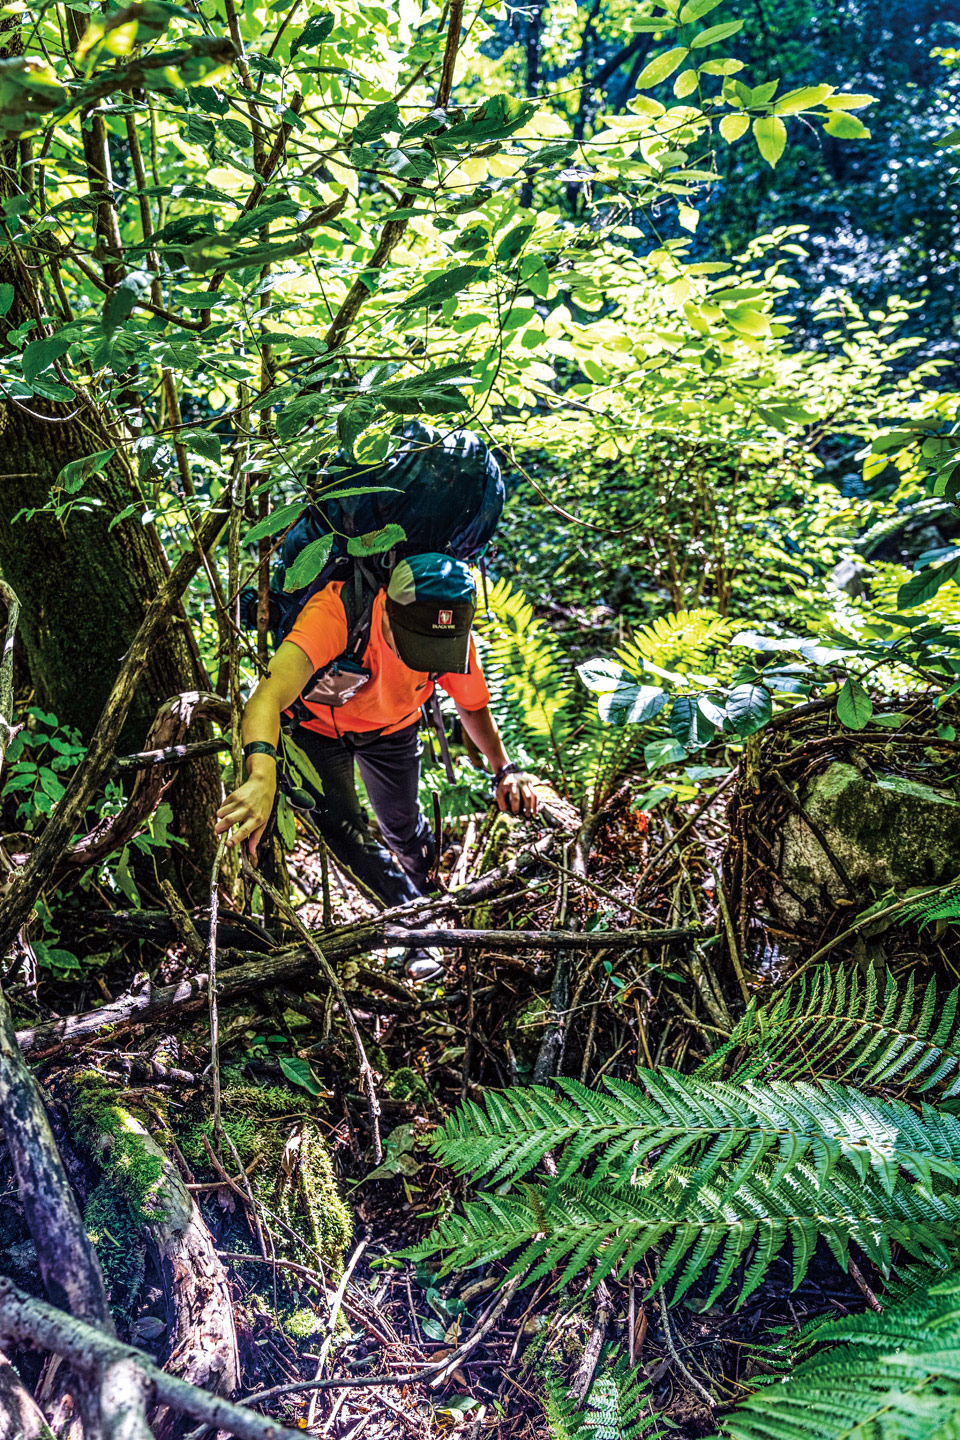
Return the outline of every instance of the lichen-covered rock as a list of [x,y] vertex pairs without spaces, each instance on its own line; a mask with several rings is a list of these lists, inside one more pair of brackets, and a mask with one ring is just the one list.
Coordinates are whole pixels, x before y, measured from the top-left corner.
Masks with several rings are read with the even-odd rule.
[[[894,776],[873,778],[864,775],[854,766],[837,760],[811,781],[799,798],[806,813],[818,827],[856,889],[858,900],[867,901],[887,890],[939,883],[960,874],[960,802],[952,792]],[[784,884],[773,897],[774,909],[790,923],[815,916],[825,903],[834,904],[846,897],[844,885],[813,831],[797,813],[791,813],[783,825],[779,873]]]

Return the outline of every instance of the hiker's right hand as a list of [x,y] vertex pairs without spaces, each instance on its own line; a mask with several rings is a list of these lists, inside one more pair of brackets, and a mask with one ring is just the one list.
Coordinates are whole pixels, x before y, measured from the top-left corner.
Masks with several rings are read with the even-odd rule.
[[227,843],[232,846],[246,841],[251,858],[255,863],[257,858],[257,846],[270,817],[276,790],[276,776],[255,774],[250,776],[244,783],[231,793],[217,812],[217,821],[214,828],[217,835],[232,830]]

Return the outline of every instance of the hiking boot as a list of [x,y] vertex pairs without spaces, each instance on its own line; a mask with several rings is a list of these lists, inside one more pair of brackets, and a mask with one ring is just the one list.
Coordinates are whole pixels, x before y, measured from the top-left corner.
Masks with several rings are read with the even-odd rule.
[[407,950],[403,960],[403,974],[415,984],[419,984],[440,979],[443,975],[443,967],[442,952],[436,947],[412,947]]

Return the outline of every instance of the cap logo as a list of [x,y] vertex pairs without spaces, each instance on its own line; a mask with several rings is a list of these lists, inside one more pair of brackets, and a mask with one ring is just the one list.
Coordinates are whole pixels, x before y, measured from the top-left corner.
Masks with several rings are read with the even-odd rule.
[[451,627],[453,624],[453,612],[450,610],[440,610],[438,614],[438,625],[442,627]]

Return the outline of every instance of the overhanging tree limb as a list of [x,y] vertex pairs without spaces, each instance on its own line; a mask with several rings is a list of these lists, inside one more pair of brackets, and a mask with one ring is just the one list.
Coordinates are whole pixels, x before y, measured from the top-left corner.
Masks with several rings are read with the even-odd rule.
[[197,548],[183,555],[147,608],[145,617],[128,651],[103,710],[84,760],[74,773],[29,862],[12,885],[0,910],[0,953],[5,953],[31,914],[33,907],[74,834],[82,829],[86,812],[111,768],[119,738],[138,685],[147,668],[151,653],[201,562],[202,554],[214,544],[227,520],[226,511],[209,510],[197,529]]

